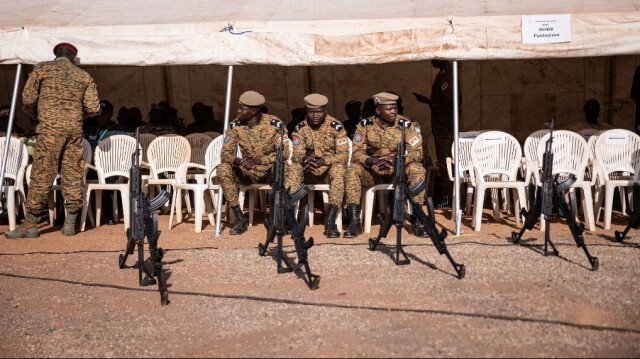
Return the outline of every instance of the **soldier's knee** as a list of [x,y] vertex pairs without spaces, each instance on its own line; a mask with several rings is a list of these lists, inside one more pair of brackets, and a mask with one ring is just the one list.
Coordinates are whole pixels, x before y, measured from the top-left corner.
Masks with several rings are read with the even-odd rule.
[[228,178],[232,176],[232,169],[231,164],[225,163],[221,163],[218,167],[217,169],[218,177],[223,178]]

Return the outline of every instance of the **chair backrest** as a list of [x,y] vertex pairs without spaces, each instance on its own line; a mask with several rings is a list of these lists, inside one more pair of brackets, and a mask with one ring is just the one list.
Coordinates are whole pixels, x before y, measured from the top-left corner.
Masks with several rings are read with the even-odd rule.
[[184,137],[189,141],[191,148],[191,155],[190,162],[205,165],[205,153],[209,145],[213,139],[209,136],[205,134],[201,133],[193,133]]
[[150,143],[157,137],[155,134],[149,133],[142,133],[139,135],[139,139],[142,150],[141,155],[141,160],[147,162],[147,151]]
[[507,176],[508,180],[515,180],[522,156],[522,150],[518,141],[515,137],[505,132],[499,131],[489,131],[479,134],[472,143],[470,152],[473,165],[479,177],[483,177],[487,175],[498,175]]
[[[25,175],[25,171],[28,164],[28,154],[26,144],[17,138],[13,137],[10,137],[9,147],[5,170],[4,178],[14,180],[14,186],[21,186]],[[4,158],[4,152],[6,137],[0,137],[0,158]]]
[[523,150],[524,157],[528,160],[534,162],[538,162],[538,145],[541,138],[551,131],[548,129],[542,129],[534,132],[529,135],[526,139],[524,143]]
[[[575,175],[578,181],[583,180],[589,157],[589,147],[587,141],[578,133],[571,131],[563,130],[553,131],[552,149],[553,157],[552,174],[556,174],[567,175],[571,174]],[[550,138],[550,134],[546,134],[539,141],[537,152],[537,158],[542,159],[545,151],[547,142]]]
[[595,157],[598,161],[605,177],[614,172],[626,172],[633,173],[636,179],[640,179],[640,136],[630,131],[622,129],[611,129],[603,132],[599,134],[595,144]]
[[103,140],[96,146],[94,154],[94,162],[100,183],[105,183],[106,178],[114,176],[121,176],[129,178],[132,161],[132,155],[136,148],[136,139],[128,135],[113,135]]
[[586,129],[582,129],[578,131],[579,134],[586,140],[587,140],[593,135],[601,131],[601,130],[590,128]]
[[209,179],[217,175],[217,167],[221,162],[221,151],[223,144],[224,136],[220,135],[211,141],[207,148],[205,155],[205,165],[207,168],[207,172],[209,175]]
[[595,147],[596,141],[598,137],[604,130],[599,130],[599,131],[590,135],[587,141],[590,151],[590,160],[593,160],[595,157]]
[[209,131],[202,133],[214,139],[221,135],[221,133],[213,131]]
[[[467,138],[459,138],[459,144],[458,148],[459,154],[459,172],[461,175],[466,171],[470,171],[472,168],[471,150],[471,146],[475,137],[473,139]],[[455,153],[454,141],[451,146],[451,158],[455,158]]]
[[174,134],[162,135],[154,139],[149,145],[147,152],[147,160],[151,168],[151,177],[157,179],[162,173],[169,177],[174,175],[177,168],[180,164],[189,162],[191,158],[191,146],[188,140],[182,136]]

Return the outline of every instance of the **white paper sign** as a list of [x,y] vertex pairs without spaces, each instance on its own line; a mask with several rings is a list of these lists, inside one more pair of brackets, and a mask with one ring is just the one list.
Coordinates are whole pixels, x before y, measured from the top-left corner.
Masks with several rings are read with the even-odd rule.
[[495,136],[488,137],[484,137],[483,139],[483,143],[486,145],[491,145],[504,144],[506,140],[505,136],[503,135],[493,135]]
[[628,133],[613,133],[609,134],[605,134],[605,144],[612,145],[624,145],[628,144],[629,140],[629,138]]
[[562,43],[571,41],[571,19],[569,14],[562,14],[558,15],[522,15],[522,42],[529,44]]

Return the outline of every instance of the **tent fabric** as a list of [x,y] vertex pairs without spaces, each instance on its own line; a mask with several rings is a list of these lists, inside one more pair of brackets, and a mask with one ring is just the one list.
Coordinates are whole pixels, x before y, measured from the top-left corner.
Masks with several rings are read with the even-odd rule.
[[[51,50],[57,42],[71,42],[78,48],[81,63],[89,65],[180,65],[219,64],[223,65],[262,64],[291,66],[361,64],[415,61],[437,58],[464,60],[524,59],[528,58],[610,56],[640,53],[640,0],[595,1],[591,0],[556,1],[542,0],[531,2],[504,0],[403,0],[391,1],[369,0],[338,1],[282,0],[250,1],[189,0],[175,1],[142,0],[132,1],[116,0],[98,3],[76,0],[0,0],[2,11],[0,26],[0,64],[35,63],[52,58]],[[572,42],[553,44],[522,44],[521,15],[571,14]]]

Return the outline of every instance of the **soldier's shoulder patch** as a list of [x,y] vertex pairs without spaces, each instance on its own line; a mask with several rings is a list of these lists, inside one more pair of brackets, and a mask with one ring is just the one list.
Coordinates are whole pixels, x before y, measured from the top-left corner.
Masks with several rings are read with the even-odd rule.
[[343,126],[343,125],[336,121],[332,121],[330,124],[335,130],[340,131],[345,128]]
[[274,118],[275,119],[271,119],[270,123],[271,125],[276,127],[276,128],[280,129],[285,126],[283,122],[279,120]]
[[229,142],[231,138],[232,137],[228,134],[225,134],[223,141],[225,143]]
[[237,126],[242,126],[244,124],[243,121],[239,120],[234,120],[236,121],[232,121],[229,125],[230,130],[231,129]]
[[295,125],[294,130],[295,131],[297,131],[304,127],[305,127],[305,123],[306,122],[303,121],[299,122],[299,123]]
[[293,134],[292,137],[292,142],[294,146],[298,146],[301,142],[301,140],[299,136],[295,134]]
[[440,86],[442,90],[444,90],[448,87],[448,83],[446,82],[445,82]]
[[363,126],[365,126],[373,124],[373,119],[371,118],[365,118],[360,121],[360,124]]
[[419,136],[415,135],[409,140],[409,142],[412,147],[416,145],[420,140]]
[[354,136],[354,141],[358,143],[363,141],[363,137],[361,133],[360,132],[356,132]]
[[339,146],[346,144],[347,144],[347,140],[348,141],[346,137],[344,138],[340,138],[336,140],[336,144]]

